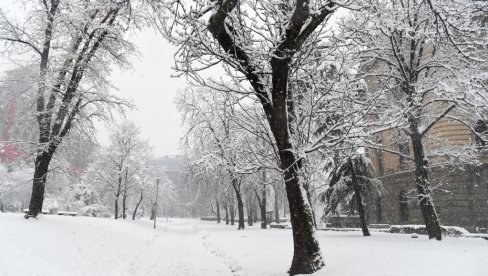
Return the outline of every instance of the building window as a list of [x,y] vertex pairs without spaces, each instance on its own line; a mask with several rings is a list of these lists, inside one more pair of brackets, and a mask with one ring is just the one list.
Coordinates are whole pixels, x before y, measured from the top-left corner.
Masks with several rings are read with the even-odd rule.
[[399,195],[399,200],[400,218],[400,222],[408,222],[409,217],[409,213],[408,200],[407,194],[405,191],[401,191]]

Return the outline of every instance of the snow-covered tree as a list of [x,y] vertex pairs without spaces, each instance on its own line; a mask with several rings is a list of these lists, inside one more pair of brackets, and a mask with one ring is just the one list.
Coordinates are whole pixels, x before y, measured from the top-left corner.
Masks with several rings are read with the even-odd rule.
[[89,122],[93,117],[102,116],[112,107],[118,107],[126,103],[109,93],[110,84],[107,79],[112,64],[123,66],[127,65],[127,57],[135,48],[123,37],[128,29],[139,22],[140,18],[134,8],[138,3],[126,0],[122,1],[109,0],[93,1],[58,0],[26,1],[26,23],[20,23],[9,17],[4,11],[0,11],[0,41],[3,45],[1,53],[13,56],[20,53],[29,60],[28,67],[33,65],[39,69],[33,78],[36,82],[36,116],[39,132],[37,152],[35,158],[35,168],[29,216],[35,216],[42,210],[47,174],[52,157],[73,126],[85,122]]
[[374,169],[369,159],[363,154],[350,155],[336,166],[329,176],[327,189],[321,196],[325,206],[324,216],[327,216],[337,211],[338,207],[341,203],[355,207],[359,215],[362,230],[364,236],[370,236],[367,225],[364,207],[364,199],[367,194],[371,192],[381,193],[381,181],[373,179],[374,175]]
[[[394,129],[409,140],[412,145],[416,187],[420,207],[430,238],[441,239],[441,228],[434,206],[428,177],[429,157],[435,156],[456,162],[462,161],[464,157],[472,158],[477,152],[473,145],[455,145],[448,142],[435,131],[435,127],[438,123],[448,121],[460,125],[468,131],[473,129],[474,124],[479,120],[484,121],[488,104],[485,96],[486,88],[486,75],[483,70],[484,63],[481,57],[486,56],[486,27],[481,26],[479,16],[487,16],[478,9],[480,5],[485,5],[475,1],[421,0],[366,0],[361,2],[363,8],[353,12],[350,18],[341,23],[342,32],[339,36],[341,46],[352,52],[360,67],[360,73],[368,85],[368,94],[377,95],[380,99],[372,119],[378,125],[370,133],[375,134]],[[399,150],[392,149],[408,160],[408,144]],[[427,150],[426,144],[437,144],[436,150]],[[369,146],[378,147],[377,142],[369,140]],[[381,145],[381,149],[389,150]]]
[[141,182],[149,162],[152,159],[151,154],[151,149],[147,142],[139,138],[139,129],[131,122],[124,122],[115,126],[110,137],[110,144],[107,148],[103,149],[96,162],[92,163],[89,174],[91,178],[107,189],[112,194],[114,202],[114,211],[115,219],[119,218],[119,200],[122,196],[122,218],[126,218],[128,198],[134,193],[139,193]]

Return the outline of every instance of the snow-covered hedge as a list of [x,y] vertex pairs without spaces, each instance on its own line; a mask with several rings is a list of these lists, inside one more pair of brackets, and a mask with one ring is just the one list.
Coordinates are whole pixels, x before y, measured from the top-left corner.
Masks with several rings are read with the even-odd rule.
[[[413,233],[418,234],[427,235],[427,231],[426,230],[425,225],[393,225],[389,228],[391,233],[413,234]],[[441,226],[441,228],[443,235],[456,237],[469,235],[469,231],[461,227],[453,226]]]

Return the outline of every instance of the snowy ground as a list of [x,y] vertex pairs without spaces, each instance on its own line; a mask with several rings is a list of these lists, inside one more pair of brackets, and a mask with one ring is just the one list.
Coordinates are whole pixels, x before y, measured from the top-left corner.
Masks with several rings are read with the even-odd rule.
[[[149,221],[128,221],[81,217],[44,216],[38,220],[24,220],[21,214],[0,214],[0,275],[149,275],[176,276],[197,275],[201,276],[236,275],[262,276],[285,275],[291,261],[292,253],[291,231],[282,229],[261,230],[258,225],[239,232],[234,227],[196,220],[174,219],[170,222],[158,221],[158,229],[154,230]],[[359,232],[328,232],[320,231],[318,235],[326,263],[325,268],[316,275],[361,275],[365,276],[392,275],[488,275],[488,241],[482,239],[448,238],[441,242],[427,240],[425,235],[413,240],[410,235],[374,233],[372,237],[363,238]]]

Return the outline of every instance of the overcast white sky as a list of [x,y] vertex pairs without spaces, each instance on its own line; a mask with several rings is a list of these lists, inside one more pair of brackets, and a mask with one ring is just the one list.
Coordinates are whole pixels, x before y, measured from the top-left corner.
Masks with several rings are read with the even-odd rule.
[[[185,88],[185,82],[184,78],[172,78],[171,75],[175,73],[171,68],[173,61],[174,48],[158,34],[151,30],[146,30],[136,35],[133,40],[137,45],[142,56],[139,58],[133,58],[133,70],[127,71],[114,70],[112,77],[112,81],[115,86],[119,88],[117,95],[132,100],[138,109],[132,111],[128,111],[126,115],[128,119],[134,122],[140,127],[142,137],[149,139],[151,145],[155,147],[155,156],[178,154],[178,142],[182,132],[181,130],[180,115],[176,110],[174,100],[177,90]],[[103,140],[105,130],[101,129],[101,140]]]
[[[171,69],[175,49],[158,34],[151,30],[146,30],[136,34],[133,38],[142,56],[133,58],[133,70],[127,71],[114,70],[111,77],[114,86],[118,87],[119,91],[115,91],[116,95],[132,100],[138,109],[127,112],[126,118],[139,126],[141,130],[141,137],[148,140],[155,150],[155,156],[160,156],[178,154],[178,141],[182,133],[179,115],[173,102],[177,91],[186,87],[184,78],[175,79],[170,76],[175,73]],[[17,8],[14,0],[0,0],[0,8],[8,11],[10,15],[18,15],[22,11]],[[97,128],[99,140],[102,144],[107,144],[107,131],[104,124],[98,124]],[[0,73],[9,67],[6,60],[0,58]]]

